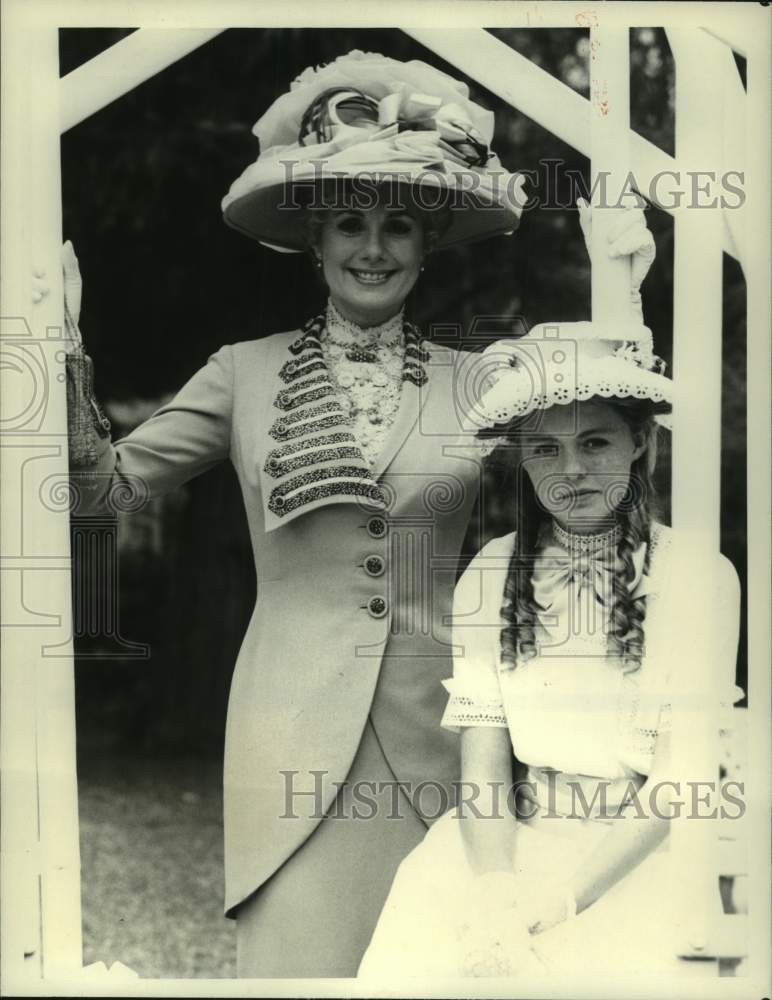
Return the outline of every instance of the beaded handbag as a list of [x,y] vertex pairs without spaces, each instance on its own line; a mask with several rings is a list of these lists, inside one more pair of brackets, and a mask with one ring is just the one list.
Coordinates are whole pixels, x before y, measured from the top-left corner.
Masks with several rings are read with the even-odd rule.
[[84,351],[80,330],[65,307],[65,325],[73,346],[65,358],[69,456],[71,467],[89,467],[98,464],[98,439],[109,436],[111,425],[95,398],[93,380],[93,361]]

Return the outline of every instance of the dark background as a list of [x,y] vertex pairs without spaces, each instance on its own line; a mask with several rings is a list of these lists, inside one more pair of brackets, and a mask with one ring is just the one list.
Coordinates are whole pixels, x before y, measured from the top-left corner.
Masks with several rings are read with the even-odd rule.
[[[231,182],[258,153],[251,126],[305,66],[327,62],[354,48],[427,61],[460,79],[464,76],[398,30],[229,30],[65,134],[62,139],[64,232],[75,244],[85,282],[81,325],[88,350],[95,362],[97,391],[121,436],[156,409],[221,345],[296,327],[325,301],[305,256],[276,254],[224,226],[219,205]],[[254,601],[256,584],[240,495],[231,466],[223,466],[119,523],[119,599],[116,629],[124,639],[150,646],[150,658],[133,658],[110,631],[77,641],[78,747],[81,762],[109,753],[217,758],[221,753],[231,669]],[[574,209],[540,209],[525,214],[518,235],[440,253],[429,261],[412,304],[415,318],[430,337],[433,325],[455,324],[468,333],[475,316],[499,317],[487,325],[492,339],[520,325],[589,317],[589,265]],[[725,256],[723,326],[722,546],[745,582],[745,288],[738,262]],[[631,32],[633,128],[672,154],[674,69],[663,31],[646,27]],[[535,169],[540,161],[559,159],[560,201],[570,204],[567,169],[589,174],[588,160],[469,79],[472,98],[496,112],[495,148],[507,169]],[[495,30],[496,35],[583,95],[588,95],[588,32],[583,30]],[[673,318],[672,218],[652,208],[647,213],[659,253],[643,290],[645,319],[654,332],[657,352],[670,362]],[[68,29],[61,32],[61,71],[63,75],[132,30]],[[490,498],[485,514],[486,537],[512,530],[506,498]],[[746,685],[745,624],[737,680]],[[464,550],[473,553],[483,541],[473,527]],[[665,454],[659,484],[668,493],[667,458]],[[82,564],[76,573],[81,584],[95,581]]]

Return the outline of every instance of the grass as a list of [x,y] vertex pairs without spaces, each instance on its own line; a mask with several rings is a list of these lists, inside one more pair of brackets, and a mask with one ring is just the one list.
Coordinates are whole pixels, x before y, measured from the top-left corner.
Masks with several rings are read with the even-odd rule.
[[221,764],[189,760],[141,760],[108,756],[79,762],[79,783],[84,963],[120,961],[143,977],[180,978],[215,978],[235,976],[235,922],[223,918],[223,866]]

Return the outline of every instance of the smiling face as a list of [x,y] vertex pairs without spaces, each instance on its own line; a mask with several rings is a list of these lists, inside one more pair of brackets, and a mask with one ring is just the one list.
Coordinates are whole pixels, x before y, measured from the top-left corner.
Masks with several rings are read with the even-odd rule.
[[421,218],[404,210],[378,205],[374,207],[331,210],[325,214],[315,251],[321,256],[324,276],[334,304],[345,317],[364,327],[381,324],[399,311],[418,277],[424,252],[424,236]]
[[619,503],[629,484],[632,463],[646,450],[646,440],[638,440],[625,420],[613,406],[600,400],[594,399],[567,406],[555,405],[543,413],[538,433],[523,441],[522,452],[525,468],[540,504],[563,528],[581,532],[604,531],[613,520],[615,507]]

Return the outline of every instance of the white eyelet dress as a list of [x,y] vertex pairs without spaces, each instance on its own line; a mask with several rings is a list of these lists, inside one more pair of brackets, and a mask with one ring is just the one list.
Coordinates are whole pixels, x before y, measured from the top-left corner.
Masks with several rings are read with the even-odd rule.
[[[517,820],[511,852],[518,897],[531,903],[549,888],[563,892],[617,822],[635,822],[634,818],[611,819],[612,806],[622,800],[626,789],[640,787],[650,770],[658,734],[669,726],[669,640],[678,624],[677,607],[660,600],[671,547],[671,529],[654,525],[648,574],[643,574],[645,547],[633,554],[638,574],[630,590],[646,594],[645,652],[640,668],[626,673],[617,659],[606,655],[608,616],[598,615],[599,605],[578,574],[566,573],[565,587],[553,581],[553,612],[574,602],[572,614],[541,615],[537,629],[538,655],[512,669],[500,662],[500,639],[503,590],[515,535],[492,540],[477,556],[457,584],[453,614],[454,675],[445,685],[451,696],[441,724],[455,728],[484,726],[507,728],[517,760],[528,765],[527,801],[529,818]],[[514,969],[522,968],[522,987],[553,984],[612,995],[614,983],[627,990],[662,975],[661,986],[677,976],[700,972],[697,963],[677,959],[678,916],[669,905],[675,876],[666,837],[644,860],[578,916],[515,945]],[[360,977],[410,976],[455,977],[462,974],[463,933],[474,876],[468,862],[456,813],[452,810],[435,823],[420,846],[403,861],[359,973]],[[732,667],[736,655],[739,615],[739,584],[732,564],[720,556],[716,569],[715,607],[704,609],[725,623],[722,655]],[[602,817],[597,804],[585,813],[570,796],[570,779],[580,786],[588,803],[601,782],[606,784],[608,809]],[[737,697],[731,686],[716,697],[729,706]],[[555,552],[553,538],[539,558]],[[518,947],[532,950],[518,962]],[[715,905],[720,907],[717,877]]]

